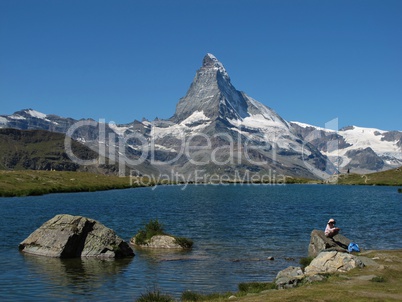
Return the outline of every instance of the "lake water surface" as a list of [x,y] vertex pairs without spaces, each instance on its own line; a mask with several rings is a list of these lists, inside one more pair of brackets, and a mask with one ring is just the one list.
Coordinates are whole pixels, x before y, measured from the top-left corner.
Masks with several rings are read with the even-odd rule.
[[[199,185],[192,186],[160,186],[155,189],[143,188],[86,193],[56,194],[35,197],[13,198],[0,198],[0,229],[2,242],[0,248],[0,296],[2,300],[49,301],[63,300],[134,301],[142,294],[155,289],[179,298],[183,291],[190,290],[202,293],[236,291],[239,282],[262,281],[272,281],[280,270],[292,265],[299,265],[299,259],[306,256],[311,230],[324,229],[328,218],[335,218],[342,234],[359,244],[362,249],[391,249],[402,248],[402,231],[401,224],[402,196],[395,187],[299,185]],[[55,215],[64,213],[85,216],[97,220],[116,231],[118,235],[127,241],[151,219],[158,219],[164,226],[165,231],[178,236],[191,238],[194,242],[193,250],[185,252],[156,252],[135,250],[136,257],[127,260],[105,261],[79,259],[69,260],[52,259],[21,254],[18,250],[18,244],[37,228]],[[266,260],[271,255],[275,260]]]

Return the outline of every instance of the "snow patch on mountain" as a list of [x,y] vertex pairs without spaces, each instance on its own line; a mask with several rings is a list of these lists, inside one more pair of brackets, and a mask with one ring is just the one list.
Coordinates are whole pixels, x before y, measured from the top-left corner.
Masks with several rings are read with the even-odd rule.
[[180,125],[184,125],[185,126],[190,125],[196,123],[203,122],[209,122],[210,120],[204,113],[204,111],[195,111],[195,112],[180,123]]
[[402,149],[397,145],[397,141],[387,141],[382,139],[384,134],[388,131],[381,130],[374,128],[366,128],[353,126],[353,129],[342,130],[337,133],[344,138],[346,142],[352,145],[352,147],[346,148],[350,150],[355,149],[363,149],[369,147],[376,153],[381,156],[387,156],[391,155],[396,158],[402,160]]
[[43,113],[37,111],[35,110],[29,109],[25,111],[25,112],[33,117],[39,118],[42,119],[46,119],[47,115]]
[[289,130],[289,124],[280,117],[276,112],[250,97],[244,94],[244,95],[249,103],[248,110],[246,116],[247,117],[234,119],[227,118],[228,122],[234,126],[231,130],[235,131],[248,138],[248,139],[263,142],[271,142],[276,148],[288,150],[306,154],[310,154],[309,150],[303,150],[303,146],[299,143],[296,143],[297,137]]
[[257,112],[261,113],[266,119],[271,120],[276,123],[279,124],[285,128],[289,128],[289,124],[281,118],[278,115],[275,111],[270,108],[269,108],[256,100],[246,95],[247,100],[257,109]]
[[157,124],[159,123],[153,123],[151,131],[151,135],[156,139],[162,138],[166,136],[173,136],[177,138],[181,138],[186,135],[190,135],[199,132],[206,127],[211,124],[211,120],[205,115],[203,111],[196,111],[193,113],[179,124],[171,123]]
[[271,132],[275,132],[279,133],[284,132],[285,128],[280,124],[277,123],[277,122],[267,118],[261,114],[254,114],[256,115],[251,115],[241,120],[239,119],[227,119],[231,124],[237,128],[255,130],[260,130],[264,131],[270,129]]
[[152,125],[152,123],[146,120],[141,122],[143,123],[142,124],[146,127],[151,127]]
[[295,124],[303,128],[314,128],[316,130],[328,132],[332,132],[334,133],[337,131],[325,128],[317,127],[319,126],[314,126],[310,124],[294,121],[289,122],[292,124]]
[[[254,129],[262,130],[266,130],[273,127],[274,128],[285,132],[289,132],[289,125],[275,113],[275,112],[259,102],[250,97],[245,95],[245,96],[252,106],[249,107],[245,118],[231,119],[227,118],[228,121],[233,125],[237,127],[244,127]],[[253,113],[257,111],[259,113]]]
[[27,118],[20,115],[14,114],[8,117],[15,120],[27,120],[25,119]]
[[8,123],[8,119],[0,116],[0,124],[5,125]]
[[242,120],[228,120],[231,124],[235,126],[230,129],[244,136],[251,141],[258,141],[264,143],[268,143],[274,147],[273,148],[293,151],[308,156],[312,153],[308,149],[304,148],[302,144],[295,142],[299,139],[294,135],[282,124],[267,118],[261,114],[255,114],[245,118]]
[[117,134],[121,136],[123,136],[125,132],[129,129],[131,128],[127,126],[119,126],[113,123],[109,123],[108,126]]
[[158,150],[162,150],[170,152],[176,152],[178,151],[173,148],[171,148],[161,145],[157,144],[154,144],[150,146]]

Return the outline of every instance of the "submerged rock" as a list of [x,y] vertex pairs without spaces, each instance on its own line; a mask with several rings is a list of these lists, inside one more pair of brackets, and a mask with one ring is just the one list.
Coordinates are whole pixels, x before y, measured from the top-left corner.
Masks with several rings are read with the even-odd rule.
[[62,258],[90,257],[103,258],[114,258],[133,257],[134,253],[130,246],[124,241],[116,235],[114,231],[95,220],[80,216],[74,216],[66,214],[60,214],[46,222],[36,230],[27,238],[19,244],[19,248],[22,252],[37,255]]

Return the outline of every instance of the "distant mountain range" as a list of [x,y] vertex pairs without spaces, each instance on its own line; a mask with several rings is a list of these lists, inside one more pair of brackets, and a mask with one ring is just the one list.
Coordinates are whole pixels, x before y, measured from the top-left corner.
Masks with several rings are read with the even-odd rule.
[[297,122],[287,122],[272,109],[251,98],[246,94],[235,89],[225,68],[211,53],[204,57],[201,68],[197,72],[187,94],[179,100],[174,114],[169,120],[137,121],[127,124],[116,125],[90,119],[84,120],[76,120],[38,112],[32,109],[18,111],[11,115],[0,115],[0,128],[35,129],[66,134],[119,166],[121,174],[133,173],[157,177],[172,178],[177,177],[176,181],[196,181],[209,182],[211,177],[223,177],[234,180],[246,180],[262,178],[272,181],[281,175],[294,177],[325,178],[335,173],[350,171],[358,173],[364,173],[391,169],[402,165],[402,131],[388,131],[352,126],[336,131],[321,128]]
[[291,124],[298,134],[302,138],[315,146],[321,153],[325,155],[343,172],[350,171],[358,173],[368,173],[376,171],[383,171],[402,166],[402,132],[398,131],[386,131],[373,128],[366,128],[354,126],[350,126],[343,128],[338,131],[331,130],[297,122],[291,122]]

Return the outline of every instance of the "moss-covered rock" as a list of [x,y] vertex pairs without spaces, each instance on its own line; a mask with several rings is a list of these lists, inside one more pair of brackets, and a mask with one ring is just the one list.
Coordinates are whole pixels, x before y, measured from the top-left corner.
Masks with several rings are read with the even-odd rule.
[[188,249],[192,247],[193,241],[189,239],[182,237],[178,237],[167,234],[164,232],[162,223],[161,225],[158,220],[151,220],[146,226],[145,224],[145,229],[141,229],[135,236],[131,238],[130,243],[133,245],[144,248],[165,249]]

